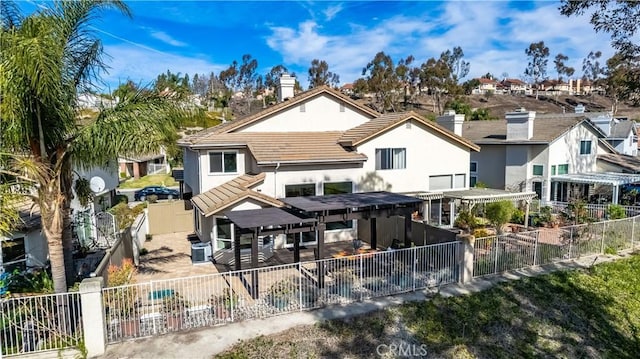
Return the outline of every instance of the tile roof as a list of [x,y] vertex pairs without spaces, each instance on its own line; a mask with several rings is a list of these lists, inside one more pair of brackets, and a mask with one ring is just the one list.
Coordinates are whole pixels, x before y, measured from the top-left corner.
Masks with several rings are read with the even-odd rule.
[[529,143],[533,142],[544,143],[549,143],[560,137],[567,131],[583,122],[589,124],[594,130],[599,132],[584,115],[578,116],[571,114],[571,116],[566,116],[561,115],[536,115],[534,122],[533,137],[527,140],[506,141],[507,127],[507,120],[473,121],[464,122],[462,132],[463,137],[477,144],[522,143]]
[[212,147],[219,146],[224,147],[235,146],[248,147],[258,164],[264,164],[280,162],[303,162],[340,161],[365,161],[367,157],[359,153],[347,150],[338,143],[338,139],[342,136],[343,132],[339,131],[332,131],[328,132],[244,132],[213,135],[206,139],[206,147]]
[[610,153],[606,154],[600,154],[596,157],[600,161],[602,161],[619,166],[625,170],[634,173],[640,173],[640,157],[636,156],[614,153]]
[[506,79],[502,81],[503,84],[516,85],[526,85],[525,82],[522,81],[518,79]]
[[282,207],[283,203],[276,199],[251,189],[251,188],[264,181],[265,173],[261,173],[256,175],[245,174],[203,193],[193,197],[191,201],[200,211],[203,215],[207,217],[220,212],[235,204],[247,199],[252,199],[274,207]]
[[296,105],[304,101],[323,94],[326,94],[334,97],[356,109],[367,114],[372,118],[379,116],[379,113],[350,99],[349,97],[342,94],[342,93],[327,86],[320,86],[301,93],[287,100],[277,104],[255,114],[227,122],[186,137],[181,140],[179,144],[187,145],[201,142],[213,134],[230,133],[274,114],[280,111]]
[[433,122],[425,119],[412,111],[411,112],[393,113],[384,114],[363,124],[348,130],[337,140],[342,144],[348,146],[356,146],[378,135],[407,121],[412,120],[419,122],[429,129],[462,145],[476,151],[479,151],[479,147],[473,143],[462,137],[458,136],[444,128]]

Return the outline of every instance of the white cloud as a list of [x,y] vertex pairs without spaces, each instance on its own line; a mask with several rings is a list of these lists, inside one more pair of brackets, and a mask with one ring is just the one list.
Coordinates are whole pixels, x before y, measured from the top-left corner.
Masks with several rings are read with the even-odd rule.
[[178,47],[183,47],[187,46],[187,44],[178,40],[175,39],[166,33],[162,31],[153,31],[149,33],[152,37],[170,45]]
[[105,46],[104,50],[109,57],[105,59],[109,68],[109,73],[102,76],[103,80],[107,83],[111,90],[115,89],[119,83],[124,83],[128,78],[137,83],[143,85],[147,85],[154,81],[159,74],[164,73],[168,70],[175,73],[188,73],[191,77],[196,73],[204,73],[208,74],[212,71],[218,73],[228,66],[212,63],[203,58],[197,58],[184,56],[176,54],[163,53],[134,46],[126,45],[116,45],[114,46]]
[[342,4],[338,4],[329,7],[323,11],[324,15],[325,15],[326,21],[330,21],[343,9]]
[[551,51],[547,72],[548,76],[554,76],[553,57],[560,52],[570,57],[568,64],[576,69],[576,76],[580,76],[582,59],[592,50],[601,50],[605,59],[613,54],[607,34],[596,34],[586,16],[566,18],[560,14],[555,3],[545,3],[533,9],[523,10],[509,7],[508,3],[496,1],[473,2],[457,1],[445,3],[441,13],[434,15],[430,13],[395,16],[384,18],[381,13],[376,14],[379,20],[370,24],[352,23],[349,33],[335,35],[330,33],[331,28],[322,28],[314,21],[304,20],[295,27],[271,27],[272,34],[266,40],[270,48],[280,53],[287,65],[296,65],[306,68],[314,57],[329,62],[330,70],[340,75],[342,83],[350,82],[361,76],[362,69],[380,50],[390,54],[396,61],[411,54],[415,56],[417,62],[422,63],[430,57],[438,57],[441,52],[459,45],[464,51],[466,60],[471,62],[471,70],[468,78],[478,77],[488,72],[498,76],[506,72],[512,77],[520,77],[526,67],[527,59],[524,50],[531,42],[544,41]]

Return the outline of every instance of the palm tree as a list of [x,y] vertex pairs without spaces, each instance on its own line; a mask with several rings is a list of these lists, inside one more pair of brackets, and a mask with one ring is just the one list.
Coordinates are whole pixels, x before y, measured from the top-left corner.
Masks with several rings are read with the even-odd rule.
[[0,146],[5,154],[0,164],[0,171],[17,183],[32,184],[32,190],[24,193],[40,210],[43,234],[48,243],[52,276],[56,293],[66,291],[68,283],[75,278],[73,269],[70,203],[72,196],[73,168],[89,168],[105,165],[119,155],[139,155],[156,151],[168,135],[175,134],[175,124],[179,114],[178,109],[168,100],[148,91],[141,91],[112,107],[102,108],[94,119],[80,123],[76,93],[94,88],[99,80],[99,73],[104,70],[102,42],[91,32],[91,22],[104,10],[114,9],[129,17],[129,8],[121,0],[79,0],[75,1],[56,1],[48,7],[43,5],[33,14],[23,17],[14,2],[0,1],[1,26],[0,43],[2,50],[0,54]]

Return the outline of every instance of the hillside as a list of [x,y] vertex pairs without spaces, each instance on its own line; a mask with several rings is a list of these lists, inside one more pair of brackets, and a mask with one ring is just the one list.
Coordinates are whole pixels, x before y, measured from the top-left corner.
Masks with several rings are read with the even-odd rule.
[[[472,109],[487,108],[493,118],[504,118],[505,112],[510,112],[520,107],[540,113],[554,113],[573,112],[576,105],[583,104],[588,112],[593,112],[610,111],[612,107],[612,101],[608,98],[600,95],[586,96],[565,96],[552,97],[540,95],[536,101],[535,96],[519,95],[494,95],[490,96],[478,95],[469,95],[464,97],[466,102],[469,103]],[[640,121],[640,107],[631,105],[626,103],[620,103],[616,115],[618,117],[628,117]],[[434,115],[432,111],[433,106],[431,97],[425,96],[418,100],[417,112],[425,116],[429,117]]]

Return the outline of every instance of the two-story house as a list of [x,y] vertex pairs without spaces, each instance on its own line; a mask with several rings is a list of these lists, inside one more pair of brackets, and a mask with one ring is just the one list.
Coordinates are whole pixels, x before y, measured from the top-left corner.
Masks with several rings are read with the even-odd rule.
[[[481,182],[492,188],[503,188],[511,190],[535,191],[540,199],[566,201],[569,195],[569,184],[556,176],[578,173],[597,173],[597,153],[612,152],[612,149],[599,141],[605,135],[586,116],[564,115],[538,115],[534,112],[521,109],[507,114],[505,120],[465,122],[459,129],[462,136],[482,147],[481,152],[471,153],[471,184]],[[578,190],[585,191],[584,186],[580,186]]]
[[[179,143],[184,149],[184,193],[191,193],[195,211],[195,229],[202,242],[210,242],[216,259],[225,262],[218,254],[224,252],[231,253],[235,234],[234,226],[224,215],[224,211],[252,209],[283,205],[280,199],[291,197],[379,191],[390,191],[399,193],[468,188],[470,152],[480,150],[475,144],[412,112],[406,113],[380,114],[353,101],[338,91],[325,87],[319,87],[293,96],[293,77],[282,75],[277,91],[279,103],[259,113],[222,124],[185,138]],[[328,223],[324,237],[326,242],[357,239],[357,225],[352,221]],[[311,246],[317,241],[313,232],[266,239],[260,244],[277,248],[291,246],[297,241]]]

